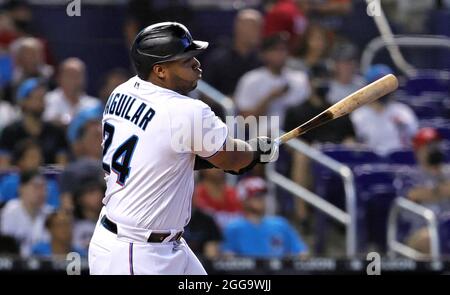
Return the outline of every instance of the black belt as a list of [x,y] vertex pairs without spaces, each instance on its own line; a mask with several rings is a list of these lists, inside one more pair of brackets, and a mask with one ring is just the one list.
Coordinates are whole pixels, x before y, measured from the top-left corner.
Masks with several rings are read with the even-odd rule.
[[[154,243],[160,243],[164,241],[167,237],[171,235],[171,233],[151,233],[147,241],[147,242]],[[117,234],[117,224],[107,218],[105,214],[101,220],[101,224],[108,230],[115,234]],[[169,242],[178,241],[181,239],[183,232],[181,231],[169,240]]]

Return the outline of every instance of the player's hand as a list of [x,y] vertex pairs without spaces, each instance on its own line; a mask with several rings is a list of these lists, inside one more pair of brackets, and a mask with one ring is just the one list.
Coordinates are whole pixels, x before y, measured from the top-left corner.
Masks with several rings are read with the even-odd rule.
[[275,161],[278,157],[278,148],[275,144],[273,140],[268,137],[262,136],[249,140],[248,142],[252,149],[255,153],[254,159],[257,163],[256,164],[260,163],[264,164]]
[[249,171],[257,164],[264,164],[275,161],[278,157],[278,145],[275,144],[273,140],[265,136],[261,136],[253,139],[248,142],[252,149],[254,154],[252,162],[247,166],[237,171],[226,170],[225,172],[235,175],[240,175]]

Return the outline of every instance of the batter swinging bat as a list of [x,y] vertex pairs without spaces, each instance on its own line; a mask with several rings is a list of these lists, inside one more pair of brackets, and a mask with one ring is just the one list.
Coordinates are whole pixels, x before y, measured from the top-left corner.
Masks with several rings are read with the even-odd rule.
[[349,113],[361,106],[372,102],[379,98],[384,96],[396,90],[398,86],[398,80],[394,75],[389,74],[362,88],[341,100],[310,120],[296,128],[275,139],[275,143],[281,144],[286,142],[289,140],[307,132],[317,127]]

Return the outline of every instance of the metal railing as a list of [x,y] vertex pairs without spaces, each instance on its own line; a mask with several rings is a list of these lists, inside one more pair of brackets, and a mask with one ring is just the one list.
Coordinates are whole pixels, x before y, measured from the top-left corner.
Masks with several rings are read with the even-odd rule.
[[[362,55],[361,60],[361,72],[365,72],[369,68],[373,61],[378,51],[385,47],[389,48],[391,46],[413,47],[415,48],[426,47],[445,48],[450,49],[450,38],[443,36],[422,35],[418,36],[412,35],[397,35],[388,41],[384,40],[382,37],[378,37],[372,40],[366,47]],[[406,71],[399,67],[403,72],[406,76],[414,75],[416,71],[415,69],[413,70]]]
[[340,209],[316,194],[296,183],[289,178],[277,172],[273,163],[266,164],[266,173],[269,181],[274,183],[322,211],[335,220],[346,226],[346,254],[350,257],[356,255],[357,248],[356,231],[356,197],[353,173],[349,167],[340,163],[324,154],[318,150],[297,139],[293,139],[284,143],[296,151],[306,155],[306,156],[328,168],[338,174],[343,179],[346,202],[346,212]]
[[387,237],[388,249],[390,255],[394,255],[395,252],[414,259],[419,260],[427,258],[427,255],[416,250],[403,243],[399,242],[397,239],[398,230],[397,223],[401,212],[406,211],[419,216],[425,219],[427,223],[427,227],[430,237],[430,253],[432,261],[439,261],[441,256],[439,240],[439,235],[437,227],[437,218],[433,211],[427,208],[402,197],[398,197],[394,202],[389,213]]
[[[380,34],[380,38],[385,44],[389,44],[387,49],[396,67],[400,69],[403,73],[409,76],[414,72],[414,67],[409,64],[405,59],[402,54],[398,45],[395,41],[395,38],[385,14],[381,4],[381,0],[366,0],[368,7],[375,4],[377,7],[377,11],[372,16]],[[365,71],[361,72],[365,74]]]

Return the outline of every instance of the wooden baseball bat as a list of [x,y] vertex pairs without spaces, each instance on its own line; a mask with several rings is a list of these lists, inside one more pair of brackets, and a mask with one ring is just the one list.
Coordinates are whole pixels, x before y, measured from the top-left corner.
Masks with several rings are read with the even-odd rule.
[[318,115],[296,128],[275,139],[279,144],[285,143],[289,140],[307,132],[319,126],[327,123],[335,119],[350,113],[351,112],[361,106],[372,102],[379,98],[384,96],[396,90],[398,86],[398,80],[394,75],[389,74],[362,88],[341,100],[330,107]]

